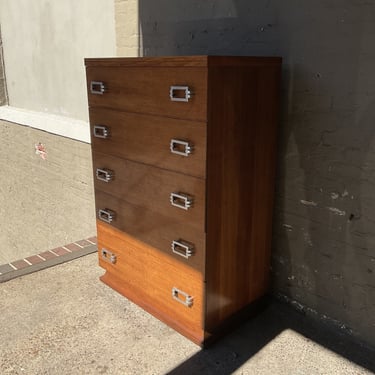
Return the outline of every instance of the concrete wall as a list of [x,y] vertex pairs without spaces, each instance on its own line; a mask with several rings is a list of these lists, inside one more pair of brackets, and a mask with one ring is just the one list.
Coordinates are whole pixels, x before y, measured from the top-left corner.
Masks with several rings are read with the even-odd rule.
[[[140,34],[141,55],[225,54],[246,55],[279,55],[283,57],[282,110],[280,121],[277,188],[274,227],[273,270],[274,292],[284,294],[319,313],[341,322],[363,340],[375,344],[375,180],[374,176],[375,154],[375,51],[375,3],[371,1],[336,0],[332,1],[319,0],[304,2],[292,0],[279,1],[215,0],[182,2],[139,0]],[[126,43],[126,24],[116,24],[118,46]]]
[[35,111],[46,112],[87,121],[88,117],[84,66],[83,57],[113,56],[117,53],[115,48],[114,7],[114,0],[66,0],[62,1],[54,0],[1,0],[0,5],[0,20],[2,33],[6,74],[10,105]]

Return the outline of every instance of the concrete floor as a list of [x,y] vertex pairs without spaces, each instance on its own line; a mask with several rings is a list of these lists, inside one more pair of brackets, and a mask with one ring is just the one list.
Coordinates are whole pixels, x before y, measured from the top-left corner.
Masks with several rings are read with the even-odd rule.
[[91,254],[79,259],[0,284],[0,374],[120,374],[269,374],[275,375],[282,374],[372,374],[375,369],[375,352],[360,346],[348,337],[306,317],[277,301],[273,301],[266,311],[208,349],[204,351],[103,284],[97,279],[103,272],[97,265],[96,254]]

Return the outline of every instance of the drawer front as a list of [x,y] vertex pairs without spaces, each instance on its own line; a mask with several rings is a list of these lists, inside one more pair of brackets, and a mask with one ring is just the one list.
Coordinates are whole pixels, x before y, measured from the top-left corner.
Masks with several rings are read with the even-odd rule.
[[[184,119],[207,121],[207,72],[205,68],[143,67],[101,67],[89,66],[86,70],[89,107],[97,106],[111,108],[129,112],[144,113]],[[179,88],[173,89],[173,87],[186,87],[191,93],[189,98],[184,89]],[[178,100],[185,100],[185,96],[187,101],[175,101]]]
[[[192,223],[193,226],[202,231],[204,230],[205,222],[205,180],[138,163],[104,154],[93,152],[93,165],[95,174],[95,178],[94,182],[96,193],[100,191],[110,194],[115,197],[140,207],[144,207],[151,211],[165,215],[178,221],[184,221]],[[106,171],[114,177],[105,183],[106,178]],[[177,198],[178,195],[188,198]],[[117,207],[107,207],[115,210]]]
[[98,238],[99,264],[121,281],[121,291],[127,297],[145,308],[150,307],[168,320],[172,319],[177,326],[184,327],[197,335],[201,335],[203,325],[204,297],[204,284],[202,276],[199,272],[167,256],[163,253],[129,236],[98,222]]
[[[105,193],[99,192],[95,196],[96,201],[97,213],[99,207],[114,209],[115,215],[113,222],[107,226],[119,229],[144,242],[158,249],[164,253],[169,257],[173,258],[199,271],[204,275],[205,265],[205,234],[203,230],[199,230],[191,223],[187,220],[176,220],[162,213],[157,213],[138,206],[133,205]],[[97,222],[107,224],[98,219]]]
[[[173,119],[162,117],[122,112],[99,108],[89,108],[92,146],[93,150],[148,164],[186,174],[198,177],[205,177],[206,159],[206,123]],[[188,151],[190,146],[190,153],[181,156],[180,152]]]

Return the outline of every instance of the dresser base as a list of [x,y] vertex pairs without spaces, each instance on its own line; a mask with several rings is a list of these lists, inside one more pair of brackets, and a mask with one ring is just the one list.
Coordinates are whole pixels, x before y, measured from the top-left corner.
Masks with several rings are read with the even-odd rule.
[[206,338],[202,346],[203,348],[207,348],[223,337],[231,333],[240,327],[248,321],[261,313],[266,309],[269,304],[269,297],[270,296],[266,295],[259,298],[240,310],[235,313],[228,318],[221,322],[219,326],[214,328],[213,330],[208,330],[206,333]]
[[217,327],[209,332],[202,331],[201,335],[195,335],[187,329],[188,327],[179,324],[169,316],[160,312],[159,310],[154,308],[152,304],[148,304],[138,293],[133,292],[124,286],[122,280],[114,275],[107,271],[104,275],[100,277],[101,281],[108,286],[158,319],[201,347],[206,348],[214,344],[217,340],[230,333],[237,328],[238,328],[248,320],[255,317],[267,307],[269,303],[269,297],[266,295],[253,302],[224,321]]
[[100,277],[101,281],[125,297],[132,302],[136,304],[155,317],[177,331],[178,332],[198,345],[203,347],[205,342],[204,334],[203,329],[200,335],[196,335],[189,330],[187,326],[181,325],[169,316],[164,314],[154,307],[151,303],[147,303],[145,298],[139,294],[126,287],[121,279],[112,274],[107,271],[104,275]]

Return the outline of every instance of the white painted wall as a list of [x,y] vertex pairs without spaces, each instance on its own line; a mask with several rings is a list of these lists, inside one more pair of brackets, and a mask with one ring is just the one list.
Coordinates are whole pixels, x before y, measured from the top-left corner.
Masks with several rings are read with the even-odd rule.
[[114,5],[113,0],[0,0],[0,19],[3,43],[5,70],[10,106],[38,112],[68,117],[87,122],[88,118],[84,62],[84,57],[116,56],[116,47]]

